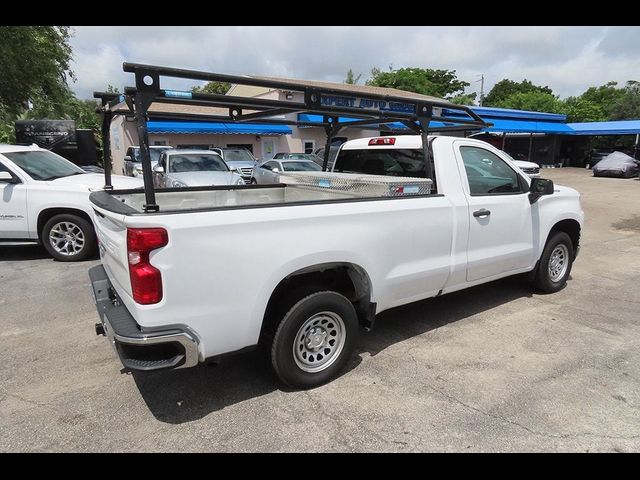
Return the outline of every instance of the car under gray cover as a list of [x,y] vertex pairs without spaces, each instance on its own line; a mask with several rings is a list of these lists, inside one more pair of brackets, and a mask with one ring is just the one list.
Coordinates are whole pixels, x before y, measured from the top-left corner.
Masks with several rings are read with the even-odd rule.
[[632,157],[621,152],[616,151],[610,154],[593,166],[592,170],[594,176],[625,178],[637,176],[640,169],[640,163]]

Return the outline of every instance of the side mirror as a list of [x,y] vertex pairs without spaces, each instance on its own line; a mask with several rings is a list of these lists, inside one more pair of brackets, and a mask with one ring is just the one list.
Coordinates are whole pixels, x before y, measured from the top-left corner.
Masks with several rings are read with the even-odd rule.
[[545,195],[549,195],[554,193],[554,185],[553,181],[549,179],[539,178],[533,178],[530,185],[529,196],[530,205],[531,204],[535,203],[541,196]]
[[16,183],[14,177],[9,172],[5,171],[0,171],[0,182],[5,183]]
[[272,172],[277,173],[279,172],[279,169],[276,167],[275,166],[272,170]]
[[130,161],[128,162],[132,161],[132,159],[130,155],[129,157],[128,155],[124,157],[124,161],[127,162],[125,161]]
[[161,165],[157,165],[153,167],[153,172],[161,174],[164,173],[164,169]]

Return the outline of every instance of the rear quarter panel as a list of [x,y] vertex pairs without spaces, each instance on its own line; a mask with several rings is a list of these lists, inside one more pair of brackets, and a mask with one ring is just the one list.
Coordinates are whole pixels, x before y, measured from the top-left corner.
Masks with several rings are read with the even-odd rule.
[[449,200],[442,196],[360,202],[246,209],[180,214],[125,216],[126,225],[132,227],[165,227],[169,233],[169,245],[152,253],[150,262],[162,271],[164,298],[158,305],[142,306],[133,303],[128,289],[120,287],[123,300],[138,322],[145,327],[158,327],[168,324],[184,324],[193,329],[201,339],[201,356],[206,357],[240,349],[257,343],[267,303],[277,284],[291,273],[310,266],[330,262],[348,262],[359,266],[370,276],[373,301],[378,303],[378,311],[436,295],[450,275],[453,217]]

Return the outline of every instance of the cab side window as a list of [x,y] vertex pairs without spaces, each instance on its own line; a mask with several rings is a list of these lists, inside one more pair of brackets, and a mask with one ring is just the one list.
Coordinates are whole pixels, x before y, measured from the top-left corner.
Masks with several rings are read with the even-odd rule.
[[473,146],[460,146],[460,152],[462,157],[466,172],[471,195],[485,195],[506,194],[523,193],[525,190],[520,176],[499,157],[491,152],[482,148]]

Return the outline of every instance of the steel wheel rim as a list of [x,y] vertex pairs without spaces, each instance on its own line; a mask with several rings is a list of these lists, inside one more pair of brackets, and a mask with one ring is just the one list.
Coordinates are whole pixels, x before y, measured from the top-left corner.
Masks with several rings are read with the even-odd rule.
[[562,244],[558,244],[553,250],[550,256],[548,268],[550,279],[554,282],[558,282],[565,274],[568,268],[569,262],[569,251],[566,245]]
[[85,237],[81,227],[71,222],[65,221],[63,222],[59,222],[52,227],[49,233],[49,242],[53,249],[58,253],[65,256],[72,256],[77,254],[85,247]]
[[313,315],[303,323],[294,338],[293,349],[294,360],[300,369],[308,373],[318,373],[328,368],[338,359],[346,341],[346,329],[342,317],[334,312],[323,311]]

